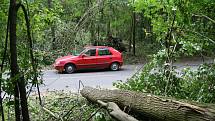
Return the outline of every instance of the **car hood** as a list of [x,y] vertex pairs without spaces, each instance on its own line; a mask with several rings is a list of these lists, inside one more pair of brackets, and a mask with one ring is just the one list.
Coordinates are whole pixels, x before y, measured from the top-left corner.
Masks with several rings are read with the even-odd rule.
[[56,62],[59,61],[69,60],[75,58],[79,57],[78,56],[68,55],[69,56],[64,56],[57,59],[56,58]]

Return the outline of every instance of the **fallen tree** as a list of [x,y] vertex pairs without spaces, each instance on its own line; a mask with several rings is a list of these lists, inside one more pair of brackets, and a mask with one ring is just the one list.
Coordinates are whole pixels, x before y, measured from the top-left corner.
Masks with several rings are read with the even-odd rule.
[[160,97],[148,94],[137,92],[118,90],[101,90],[89,87],[84,87],[81,91],[81,95],[90,101],[98,103],[98,99],[104,102],[114,102],[121,107],[125,107],[129,105],[131,112],[139,114],[143,116],[151,117],[153,119],[163,121],[161,120],[170,121],[215,121],[215,107],[214,105],[206,104],[189,103],[175,100],[173,99],[167,99],[163,97]]

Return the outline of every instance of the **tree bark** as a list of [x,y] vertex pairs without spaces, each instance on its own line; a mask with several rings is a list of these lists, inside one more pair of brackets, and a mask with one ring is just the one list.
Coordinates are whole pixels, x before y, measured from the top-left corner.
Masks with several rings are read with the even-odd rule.
[[135,39],[136,33],[136,14],[134,11],[132,14],[132,36],[133,50],[133,54],[135,57],[136,53],[136,51],[135,48],[136,50],[135,45],[135,41],[136,37]]
[[[21,74],[20,75],[19,68],[17,60],[17,42],[16,27],[17,23],[16,22],[17,16],[17,12],[20,6],[24,9],[24,6],[20,4],[16,4],[16,0],[11,0],[10,3],[10,10],[9,8],[10,16],[10,37],[10,57],[11,61],[10,65],[11,73],[11,77],[13,81],[14,87],[14,97],[15,113],[16,121],[21,121],[19,120],[27,121],[31,120],[29,118],[28,107],[27,102],[25,85],[24,78]],[[25,10],[24,12],[27,17],[27,11]],[[20,102],[21,104],[21,111],[20,108]],[[21,112],[22,110],[22,114]]]
[[148,94],[137,92],[128,91],[116,90],[101,90],[89,87],[84,87],[81,91],[81,95],[90,101],[95,102],[99,100],[106,102],[114,102],[120,106],[122,107],[129,106],[131,109],[131,111],[142,116],[150,117],[151,118],[157,121],[157,120],[162,121],[214,121],[215,119],[215,108],[210,105],[210,108],[208,105],[204,104],[199,105],[201,104],[188,103],[171,99],[167,99],[163,97],[160,97]]
[[[132,45],[132,38],[133,34],[130,34],[129,39],[129,45],[128,49],[129,53],[131,53]],[[133,19],[131,17],[131,21],[130,26],[131,30],[129,30],[129,33],[132,33],[133,29],[132,27],[133,25]],[[131,14],[132,16],[133,12],[133,10]]]
[[16,38],[16,20],[17,16],[16,7],[16,0],[10,0],[10,10],[9,8],[10,16],[10,32],[9,30],[10,34],[9,33],[10,37],[10,55],[11,55],[10,57],[11,61],[10,65],[11,73],[11,78],[15,78],[16,79],[13,84],[14,84],[14,99],[15,113],[16,121],[20,121],[21,120],[20,118],[21,114],[19,106],[20,104],[19,99],[20,99],[19,95],[18,84],[18,79],[14,77],[16,77],[17,74],[18,76],[19,71],[17,61],[17,55],[16,40],[17,36]]
[[111,26],[110,19],[108,17],[107,24],[107,38],[111,33]]

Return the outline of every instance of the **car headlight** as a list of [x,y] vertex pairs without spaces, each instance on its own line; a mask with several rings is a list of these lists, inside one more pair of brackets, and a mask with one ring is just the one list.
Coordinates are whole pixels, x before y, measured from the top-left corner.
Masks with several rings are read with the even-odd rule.
[[56,65],[58,65],[62,62],[58,61],[57,60]]

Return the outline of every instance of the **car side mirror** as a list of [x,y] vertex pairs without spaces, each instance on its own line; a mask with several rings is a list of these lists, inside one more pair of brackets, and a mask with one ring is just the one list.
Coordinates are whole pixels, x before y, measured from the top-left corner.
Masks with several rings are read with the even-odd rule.
[[82,54],[81,56],[82,58],[86,57],[86,54]]

